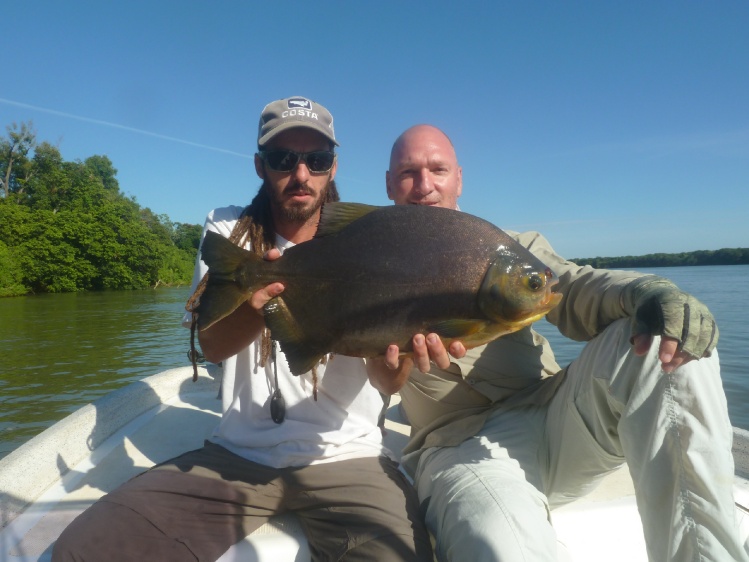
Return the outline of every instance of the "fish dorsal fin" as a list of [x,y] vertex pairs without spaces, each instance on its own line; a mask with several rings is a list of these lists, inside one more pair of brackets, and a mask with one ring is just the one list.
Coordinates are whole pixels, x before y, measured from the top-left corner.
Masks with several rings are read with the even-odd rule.
[[322,209],[321,216],[316,235],[314,236],[318,238],[336,234],[346,226],[371,212],[383,207],[358,203],[341,202],[325,203]]

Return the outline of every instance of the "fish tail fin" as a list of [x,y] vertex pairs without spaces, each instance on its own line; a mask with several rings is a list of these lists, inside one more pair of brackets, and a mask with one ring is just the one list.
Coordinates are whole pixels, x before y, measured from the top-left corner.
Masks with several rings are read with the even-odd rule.
[[260,267],[263,261],[261,257],[254,254],[237,246],[224,237],[211,231],[207,231],[201,247],[201,258],[209,267],[205,288],[200,297],[196,312],[198,312],[198,326],[200,330],[204,330],[230,314],[255,292],[250,288],[244,288],[238,278],[241,270],[245,270],[254,266]]
[[273,339],[279,342],[281,349],[285,356],[290,370],[293,375],[298,376],[311,370],[324,356],[325,352],[318,349],[304,334],[301,327],[290,313],[281,295],[268,302],[264,308],[265,321]]

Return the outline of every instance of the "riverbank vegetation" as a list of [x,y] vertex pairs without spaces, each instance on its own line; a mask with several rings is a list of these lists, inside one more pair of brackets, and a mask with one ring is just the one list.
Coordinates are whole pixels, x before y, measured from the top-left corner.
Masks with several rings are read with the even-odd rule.
[[120,191],[116,168],[106,155],[93,155],[83,161],[64,161],[58,148],[45,141],[38,143],[31,122],[7,126],[7,137],[0,137],[0,296],[13,296],[33,293],[136,289],[190,283],[201,232],[201,226],[172,222],[166,214],[157,215]]
[[625,269],[648,267],[702,266],[711,265],[736,265],[749,264],[749,248],[726,248],[713,251],[705,250],[670,254],[662,253],[651,254],[640,256],[608,257],[584,258],[570,260],[580,265],[590,265],[596,268],[627,268]]
[[[0,137],[0,297],[36,293],[134,289],[190,283],[201,232],[199,225],[172,222],[167,215],[154,213],[121,192],[113,163],[105,155],[92,155],[84,161],[64,161],[58,148],[45,141],[38,143],[31,122],[7,126],[7,137]],[[571,259],[576,263],[601,268],[631,268],[672,266],[749,264],[749,247],[712,251],[698,251],[673,254],[651,254],[643,256],[603,257]]]

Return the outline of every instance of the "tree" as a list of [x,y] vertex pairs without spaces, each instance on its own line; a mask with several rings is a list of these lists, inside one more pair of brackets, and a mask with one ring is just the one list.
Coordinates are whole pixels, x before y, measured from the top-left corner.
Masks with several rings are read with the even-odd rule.
[[58,148],[45,141],[36,146],[34,155],[28,165],[30,170],[26,179],[20,187],[15,190],[16,201],[20,204],[37,209],[57,210],[60,199],[65,197],[70,190],[70,182],[64,167],[64,161]]
[[19,125],[15,122],[6,128],[8,135],[7,139],[0,139],[0,197],[6,198],[15,191],[22,188],[24,173],[18,173],[26,171],[28,162],[27,154],[36,146],[36,133],[33,128],[33,124],[30,120],[27,124],[23,122]]
[[114,194],[119,194],[119,184],[116,178],[117,170],[109,158],[104,155],[95,155],[86,159],[84,163],[101,181],[105,190]]
[[0,140],[0,180],[4,186],[0,200],[0,296],[22,295],[31,292],[59,292],[113,289],[117,290],[142,289],[163,284],[186,284],[190,281],[201,231],[201,226],[173,223],[166,214],[156,214],[120,192],[116,169],[107,156],[95,155],[80,161],[64,161],[58,147],[46,142],[37,143],[30,124],[8,126],[8,137]]
[[0,297],[21,295],[28,292],[28,288],[23,285],[22,281],[23,277],[23,273],[12,251],[0,240]]
[[199,249],[200,239],[202,231],[202,227],[199,225],[184,223],[174,223],[173,233],[172,235],[174,243],[178,248],[187,252],[195,258]]

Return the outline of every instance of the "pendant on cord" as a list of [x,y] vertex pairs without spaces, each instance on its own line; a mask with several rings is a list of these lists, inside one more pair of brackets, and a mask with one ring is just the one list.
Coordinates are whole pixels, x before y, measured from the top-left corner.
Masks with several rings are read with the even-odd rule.
[[285,400],[281,393],[278,381],[276,357],[276,342],[271,339],[271,358],[273,363],[274,379],[275,388],[270,401],[270,411],[272,420],[277,424],[281,424],[285,418],[286,409]]

